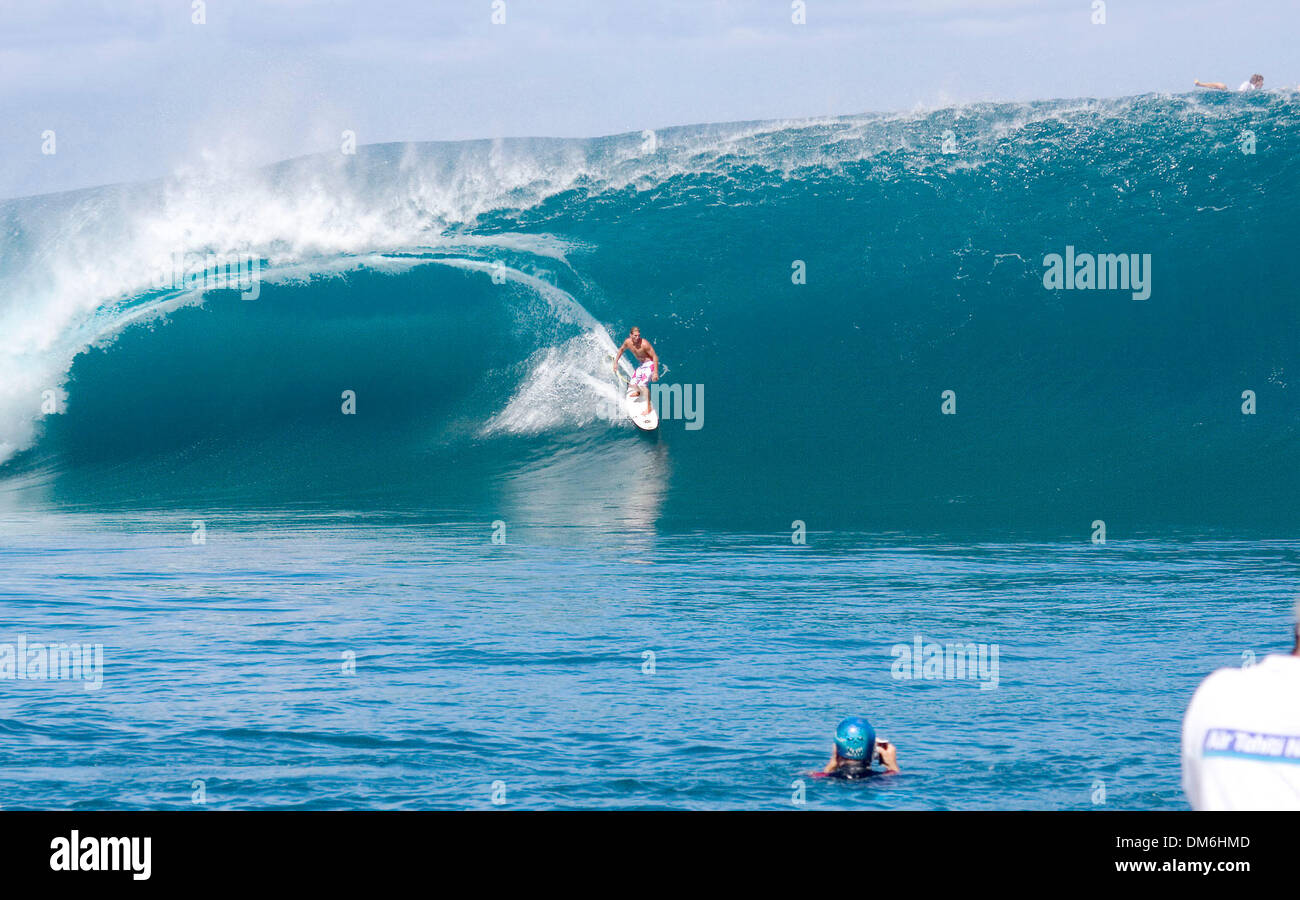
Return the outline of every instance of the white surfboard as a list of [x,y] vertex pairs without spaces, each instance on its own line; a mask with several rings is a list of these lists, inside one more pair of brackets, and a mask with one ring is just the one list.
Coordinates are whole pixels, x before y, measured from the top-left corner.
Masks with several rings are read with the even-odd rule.
[[658,428],[659,418],[657,411],[651,403],[650,413],[645,413],[646,403],[646,396],[637,397],[636,389],[632,389],[624,395],[621,404],[624,412],[639,429],[646,431],[652,431]]
[[[636,388],[631,385],[625,375],[616,369],[616,373],[621,389],[625,391],[621,396],[620,405],[625,415],[640,429],[644,431],[653,431],[657,429],[659,424],[659,416],[657,411],[651,403],[650,413],[645,413],[646,399],[643,395],[638,399]],[[668,371],[668,367],[660,362],[659,369],[660,378]],[[614,359],[612,354],[607,359]]]

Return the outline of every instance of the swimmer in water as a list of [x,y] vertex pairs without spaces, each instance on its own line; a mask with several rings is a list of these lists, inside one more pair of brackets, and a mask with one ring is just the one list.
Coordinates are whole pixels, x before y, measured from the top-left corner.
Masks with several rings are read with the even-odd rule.
[[[1262,74],[1253,74],[1248,81],[1243,83],[1238,89],[1239,92],[1244,92],[1262,89],[1264,81]],[[1225,91],[1229,90],[1228,86],[1221,82],[1203,82],[1197,79],[1194,86],[1214,90]]]
[[[811,773],[817,777],[827,777],[853,780],[899,772],[896,756],[896,747],[890,742],[876,739],[874,729],[865,717],[851,716],[838,723],[831,760],[824,769]],[[885,768],[879,771],[871,766],[877,761]]]

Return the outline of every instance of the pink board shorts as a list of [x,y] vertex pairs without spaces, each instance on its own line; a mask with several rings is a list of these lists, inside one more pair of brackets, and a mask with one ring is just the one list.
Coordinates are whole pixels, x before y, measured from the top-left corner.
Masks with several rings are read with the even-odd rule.
[[655,364],[652,359],[641,364],[636,370],[629,382],[630,386],[640,386],[647,385],[652,377]]

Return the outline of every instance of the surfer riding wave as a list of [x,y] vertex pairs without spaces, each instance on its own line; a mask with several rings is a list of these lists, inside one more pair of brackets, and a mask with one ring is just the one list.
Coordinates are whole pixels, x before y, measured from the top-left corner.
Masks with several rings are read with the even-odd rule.
[[[659,379],[659,363],[657,355],[649,341],[642,338],[639,327],[633,326],[614,358],[613,369],[616,374],[624,352],[631,352],[638,361],[638,365],[629,383],[629,388],[635,388],[637,400],[644,395],[646,402],[644,413],[648,415],[651,411],[651,396],[648,384]],[[631,389],[628,397],[632,396]]]

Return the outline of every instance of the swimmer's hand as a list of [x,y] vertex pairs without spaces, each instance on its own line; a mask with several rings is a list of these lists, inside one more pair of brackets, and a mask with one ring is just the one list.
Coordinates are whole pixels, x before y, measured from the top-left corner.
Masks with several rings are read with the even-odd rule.
[[881,764],[885,766],[887,772],[891,774],[896,773],[900,771],[897,765],[897,753],[895,745],[888,741],[884,740],[878,740],[876,744],[876,755]]

